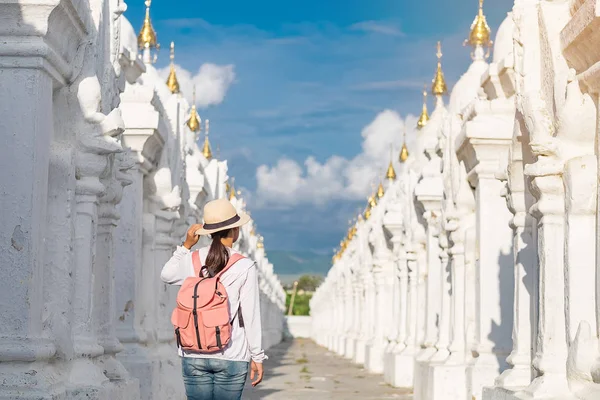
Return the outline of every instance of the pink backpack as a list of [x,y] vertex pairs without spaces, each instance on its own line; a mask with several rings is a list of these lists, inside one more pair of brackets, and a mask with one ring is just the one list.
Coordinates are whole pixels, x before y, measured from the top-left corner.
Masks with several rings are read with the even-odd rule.
[[198,251],[194,251],[192,255],[195,276],[185,279],[177,295],[177,305],[172,314],[171,321],[174,326],[178,347],[188,352],[205,353],[212,353],[224,349],[231,340],[232,321],[230,317],[227,293],[220,279],[221,275],[238,261],[244,258],[241,254],[232,253],[225,267],[213,277],[202,277],[200,272],[202,268]]

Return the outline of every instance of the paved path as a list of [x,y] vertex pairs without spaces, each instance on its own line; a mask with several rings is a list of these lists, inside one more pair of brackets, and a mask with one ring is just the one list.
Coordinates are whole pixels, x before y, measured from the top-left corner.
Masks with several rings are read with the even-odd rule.
[[243,400],[289,400],[306,399],[315,400],[390,399],[411,400],[412,396],[409,391],[396,389],[384,383],[381,375],[370,374],[361,367],[318,346],[313,341],[302,339],[284,342],[268,350],[269,359],[265,364],[266,372],[264,381],[255,389],[249,388],[244,392]]

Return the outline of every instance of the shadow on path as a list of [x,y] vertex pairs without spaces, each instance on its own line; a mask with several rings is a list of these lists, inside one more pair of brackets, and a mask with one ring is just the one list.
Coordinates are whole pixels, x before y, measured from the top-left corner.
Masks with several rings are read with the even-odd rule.
[[368,373],[362,367],[332,353],[307,339],[296,339],[283,342],[267,351],[269,358],[265,363],[265,379],[258,387],[253,388],[248,384],[243,396],[243,400],[295,400],[300,399],[323,400],[333,399],[340,400],[363,399],[394,399],[409,400],[413,398],[410,391],[393,388],[383,382],[383,376]]

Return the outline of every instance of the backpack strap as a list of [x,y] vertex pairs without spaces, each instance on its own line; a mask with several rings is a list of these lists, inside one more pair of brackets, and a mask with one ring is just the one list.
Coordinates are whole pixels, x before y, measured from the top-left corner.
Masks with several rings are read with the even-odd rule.
[[[192,260],[194,271],[195,276],[202,277],[201,275],[202,264],[200,258],[199,250],[197,250],[192,253]],[[214,277],[219,277],[232,266],[237,262],[245,257],[238,253],[234,253],[230,256],[226,266]]]
[[226,265],[219,273],[215,275],[215,277],[219,277],[238,261],[246,257],[238,253],[233,253],[229,258],[229,259]]
[[194,275],[201,278],[200,274],[202,266],[200,259],[199,250],[195,250],[197,251],[192,252],[192,260],[194,271]]

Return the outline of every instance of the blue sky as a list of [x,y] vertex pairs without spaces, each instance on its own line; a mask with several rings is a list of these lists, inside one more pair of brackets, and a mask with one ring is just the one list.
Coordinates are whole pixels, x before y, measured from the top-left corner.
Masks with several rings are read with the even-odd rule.
[[[243,188],[259,230],[264,236],[267,249],[331,251],[347,230],[348,222],[364,204],[364,197],[387,165],[390,144],[396,149],[401,143],[402,125],[407,114],[419,115],[422,102],[420,93],[424,83],[430,83],[436,66],[435,47],[438,40],[443,42],[443,67],[450,87],[470,64],[470,50],[462,46],[478,8],[478,0],[442,0],[420,1],[391,0],[217,1],[207,2],[153,0],[151,12],[152,21],[162,47],[157,64],[159,68],[168,65],[168,47],[171,40],[176,42],[176,64],[193,75],[203,75],[200,66],[209,63],[217,68],[227,68],[229,80],[221,88],[220,97],[201,111],[202,117],[211,119],[211,141],[214,153],[219,146],[220,158],[229,160],[230,175],[236,177],[236,186]],[[510,0],[488,0],[483,7],[494,34],[512,5]],[[136,30],[140,28],[144,14],[144,2],[129,0],[126,15]],[[409,137],[415,132],[408,126]],[[192,88],[181,87],[189,94]]]

